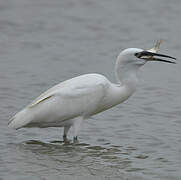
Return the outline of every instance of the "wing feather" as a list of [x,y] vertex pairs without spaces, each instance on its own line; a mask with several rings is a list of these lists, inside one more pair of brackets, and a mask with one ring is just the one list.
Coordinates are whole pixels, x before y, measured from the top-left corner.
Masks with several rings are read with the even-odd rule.
[[44,97],[42,98],[34,102],[34,101],[27,107],[31,108],[49,99],[53,97],[55,95],[50,95],[46,97]]
[[[86,75],[74,78],[63,82],[49,89],[38,97],[29,105],[22,110],[13,117],[10,122],[8,126],[16,129],[27,126],[29,124],[34,123],[37,127],[61,126],[63,121],[79,116],[88,117],[93,114],[99,110],[99,105],[103,102],[108,90],[109,86],[109,81],[105,79],[105,77],[100,75],[94,74]],[[43,106],[38,106],[41,105]]]
[[88,80],[81,83],[78,78],[80,78],[84,76],[79,76],[79,77],[68,80],[54,86],[43,93],[29,104],[27,107],[33,107],[39,104],[48,100],[54,96],[59,96],[63,98],[63,99],[68,98],[78,98],[84,96],[91,95],[94,91],[94,94],[97,88],[97,96],[99,91],[104,92],[106,88],[107,84],[107,82],[103,80],[96,83],[94,82],[93,84],[89,81]]

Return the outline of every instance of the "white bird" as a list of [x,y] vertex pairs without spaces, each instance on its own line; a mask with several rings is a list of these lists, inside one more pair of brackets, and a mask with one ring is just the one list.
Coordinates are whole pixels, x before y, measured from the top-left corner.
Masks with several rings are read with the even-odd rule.
[[129,48],[122,51],[119,55],[116,62],[115,69],[115,73],[117,81],[117,84],[112,83],[104,76],[100,74],[85,74],[65,81],[58,84],[45,92],[37,98],[30,104],[22,110],[15,115],[10,121],[8,126],[15,129],[24,128],[37,127],[41,128],[52,127],[64,127],[64,132],[63,137],[66,142],[68,132],[71,126],[73,129],[73,139],[77,141],[77,136],[80,129],[81,124],[83,120],[88,118],[91,116],[106,110],[114,106],[123,102],[131,96],[135,92],[138,79],[137,78],[137,72],[139,68],[149,61],[159,61],[171,63],[175,63],[175,62],[157,58],[155,56],[175,59],[177,58],[161,54],[157,54],[158,49],[161,42],[158,42],[155,47],[150,50],[144,51],[146,50],[135,48]]

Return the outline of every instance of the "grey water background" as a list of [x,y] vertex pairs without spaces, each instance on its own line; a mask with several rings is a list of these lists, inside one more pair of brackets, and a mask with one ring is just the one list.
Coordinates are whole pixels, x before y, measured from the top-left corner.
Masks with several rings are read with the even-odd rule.
[[[181,39],[181,0],[160,0],[156,1],[148,0],[128,1],[118,0],[40,0],[0,0],[0,124],[0,179],[5,180],[40,180],[68,180],[74,179],[81,180],[88,179],[93,180],[112,179],[137,180],[146,179],[181,180],[181,175],[181,66],[180,59]],[[113,70],[116,58],[120,51],[128,47],[151,48],[157,39],[164,39],[160,52],[178,57],[177,65],[162,63],[149,63],[144,66],[139,73],[140,81],[136,92],[128,101],[94,117],[84,122],[79,138],[80,143],[76,145],[62,143],[62,128],[32,129],[22,129],[17,131],[7,128],[8,119],[48,88],[64,80],[84,73],[97,72],[106,76],[115,83]]]

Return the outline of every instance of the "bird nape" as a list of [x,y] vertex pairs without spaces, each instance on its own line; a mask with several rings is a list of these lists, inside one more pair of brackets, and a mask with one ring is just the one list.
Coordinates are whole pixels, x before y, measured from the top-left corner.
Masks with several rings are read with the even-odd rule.
[[[94,73],[90,74],[85,74],[62,82],[56,85],[48,90],[42,94],[31,103],[18,113],[9,121],[8,126],[15,129],[37,127],[41,128],[52,127],[64,127],[63,139],[67,142],[67,134],[72,126],[73,132],[73,140],[77,141],[78,132],[79,132],[82,122],[83,121],[91,116],[106,110],[112,107],[125,101],[135,92],[138,79],[137,78],[137,73],[140,67],[144,65],[147,61],[158,61],[170,63],[175,63],[175,58],[170,56],[156,53],[158,52],[161,41],[158,41],[155,47],[149,50],[145,50],[136,48],[129,48],[122,51],[119,55],[116,62],[115,69],[115,75],[117,80],[116,84],[112,83],[103,75]],[[167,59],[173,59],[171,61]]]

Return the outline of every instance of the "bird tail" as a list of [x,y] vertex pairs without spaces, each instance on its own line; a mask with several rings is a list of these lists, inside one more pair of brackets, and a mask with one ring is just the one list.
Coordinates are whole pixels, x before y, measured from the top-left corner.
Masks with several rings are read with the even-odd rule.
[[27,109],[23,109],[23,110],[19,112],[13,117],[12,117],[8,123],[8,127],[15,129],[19,129],[25,126],[29,123],[29,120],[27,118]]

